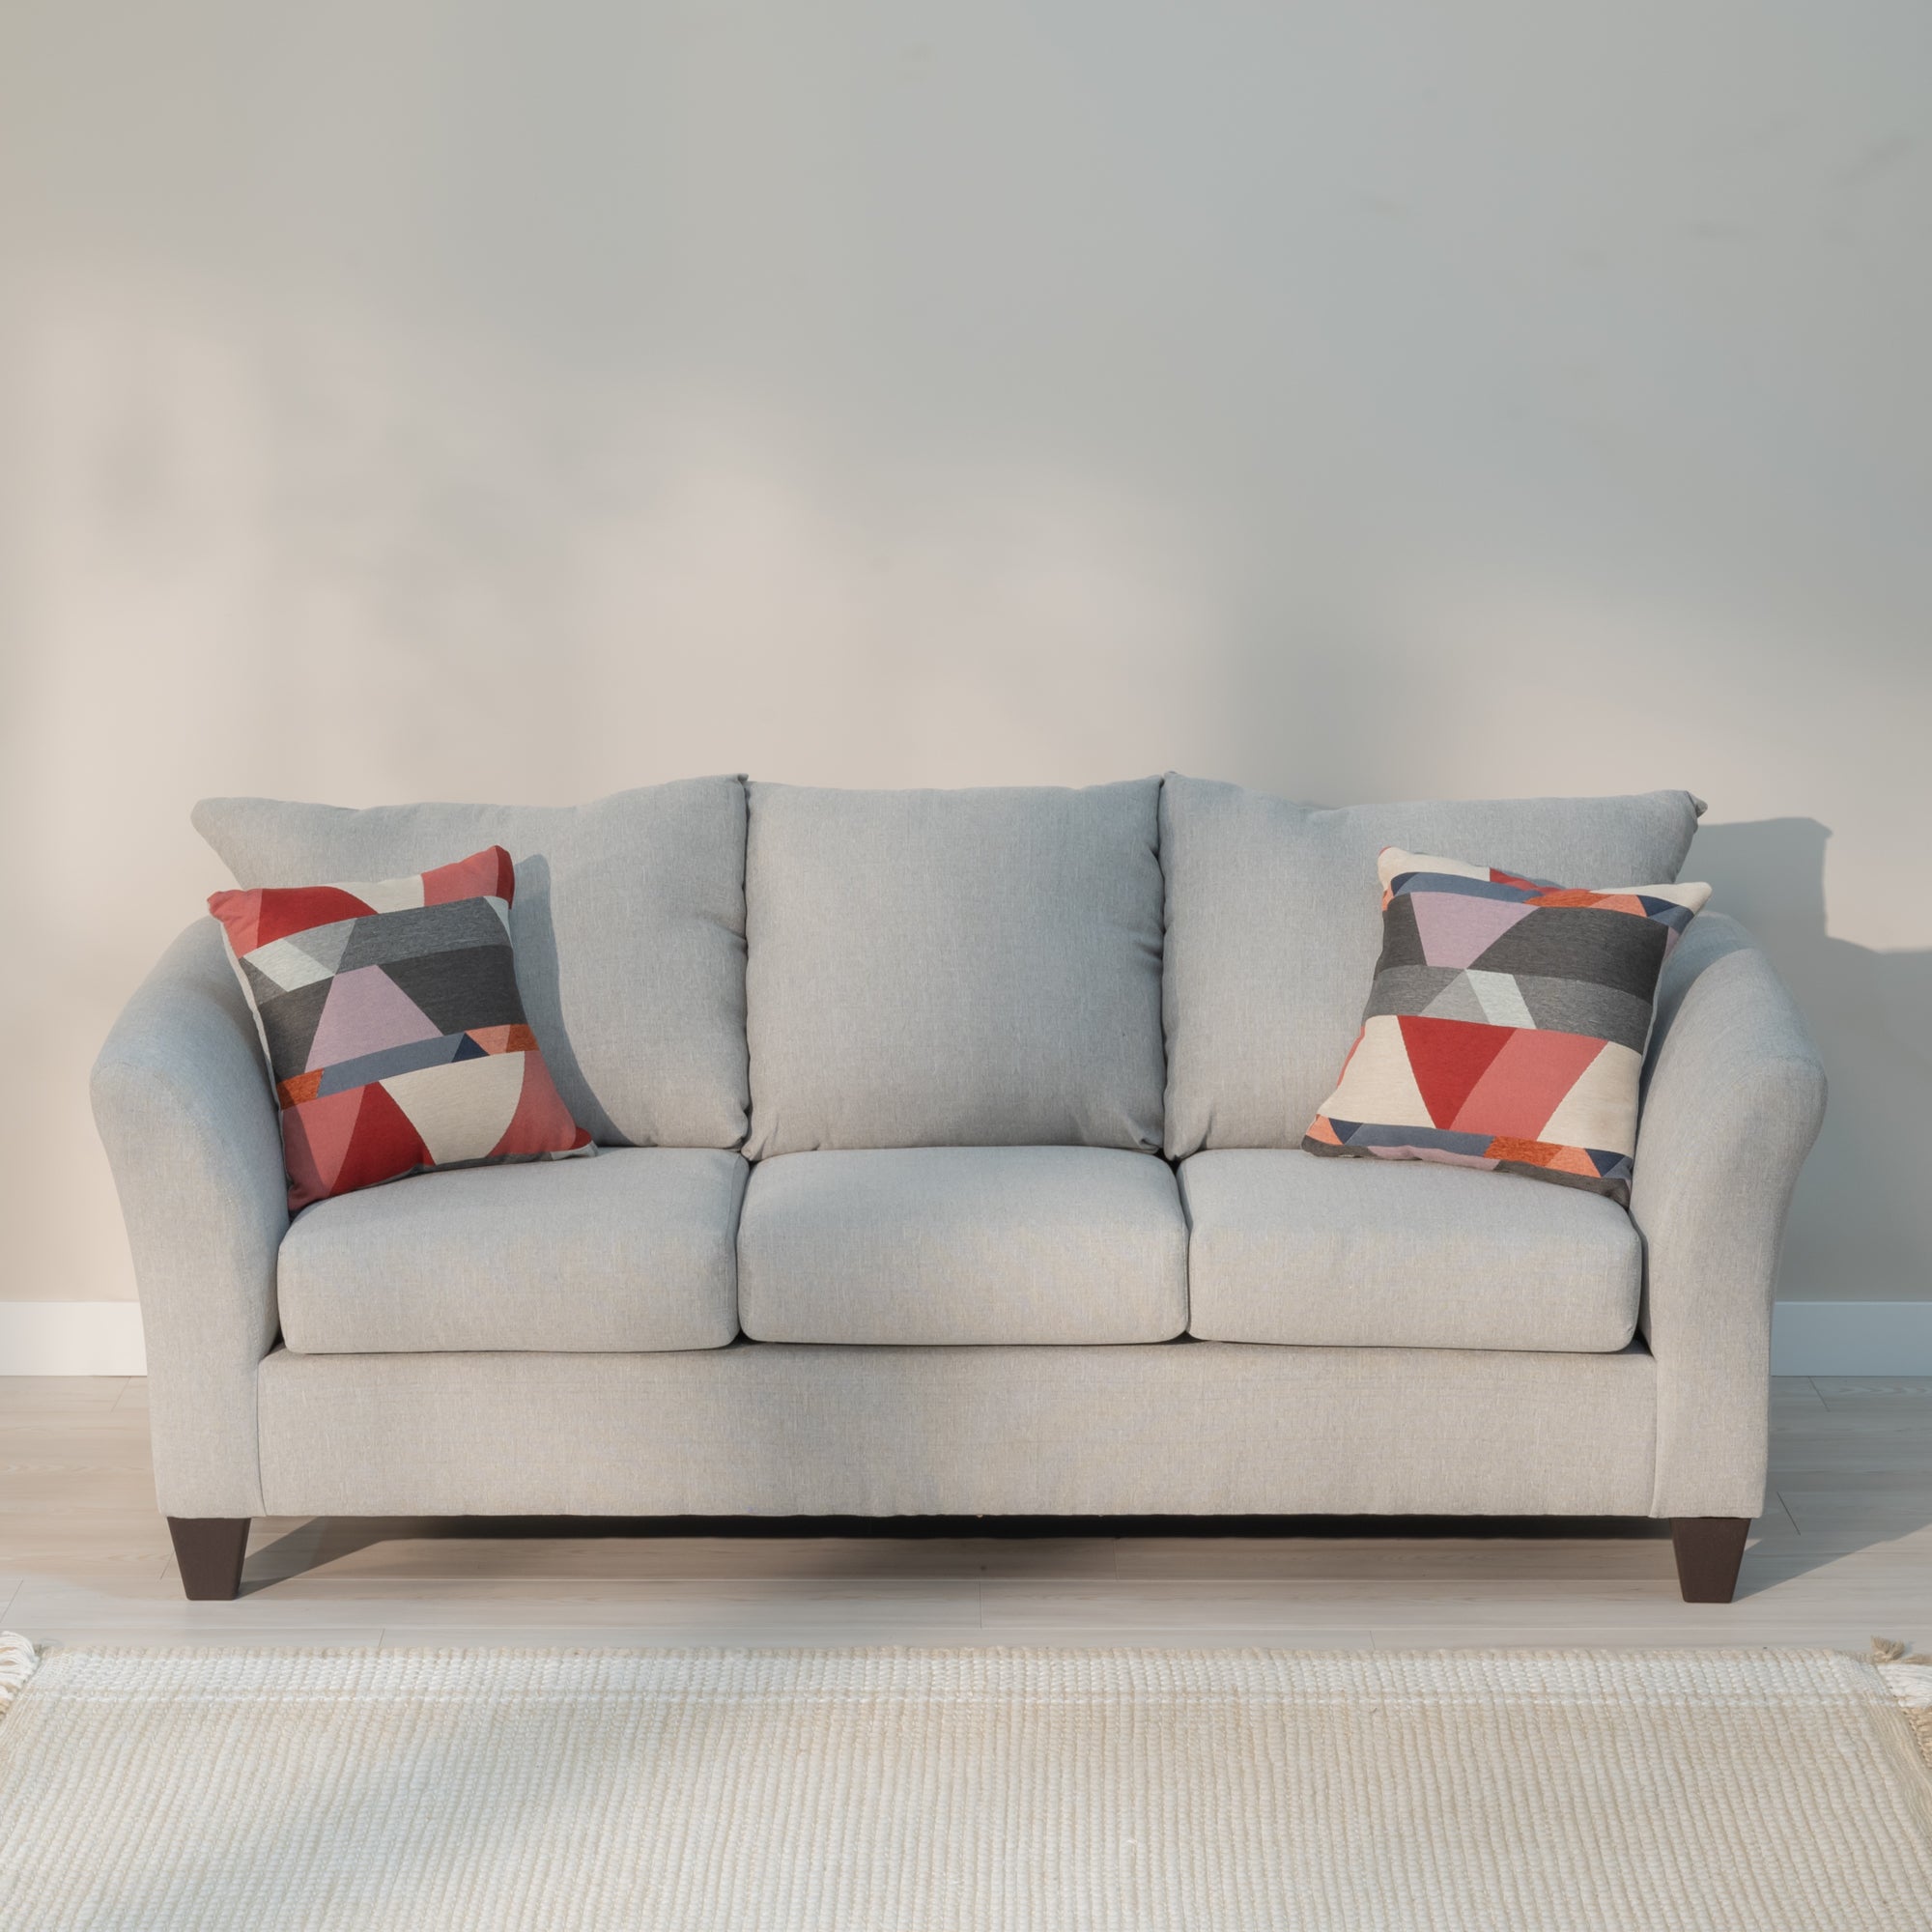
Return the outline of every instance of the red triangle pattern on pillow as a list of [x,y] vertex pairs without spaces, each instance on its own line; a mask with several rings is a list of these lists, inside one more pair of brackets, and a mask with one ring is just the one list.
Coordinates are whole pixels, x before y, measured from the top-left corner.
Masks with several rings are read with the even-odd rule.
[[279,1104],[291,1208],[430,1169],[595,1152],[588,1133],[575,1122],[557,1092],[522,1007],[509,926],[516,878],[509,853],[495,846],[424,873],[387,881],[216,893],[209,901],[255,1013]]
[[1557,886],[1501,869],[1387,848],[1379,855],[1384,940],[1361,1025],[1337,1085],[1304,1133],[1302,1149],[1318,1154],[1440,1162],[1534,1176],[1627,1200],[1635,1146],[1641,1068],[1662,965],[1710,895],[1706,884],[1660,884],[1597,891]]

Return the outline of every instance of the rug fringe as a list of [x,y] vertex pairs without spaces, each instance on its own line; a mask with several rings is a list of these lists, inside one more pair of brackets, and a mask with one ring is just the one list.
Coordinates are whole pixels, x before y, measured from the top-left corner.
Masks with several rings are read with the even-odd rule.
[[1899,1640],[1873,1636],[1868,1660],[1874,1664],[1908,1720],[1927,1767],[1932,1769],[1932,1656],[1917,1653],[1908,1655],[1909,1645]]
[[38,1666],[39,1659],[35,1646],[28,1638],[16,1633],[0,1631],[0,1715],[26,1685]]
[[1901,1704],[1902,1711],[1914,1733],[1920,1754],[1928,1769],[1932,1771],[1932,1708]]

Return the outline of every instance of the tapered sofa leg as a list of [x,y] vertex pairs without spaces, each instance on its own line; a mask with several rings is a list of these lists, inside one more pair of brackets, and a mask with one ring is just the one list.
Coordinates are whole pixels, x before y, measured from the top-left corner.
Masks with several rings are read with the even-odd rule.
[[238,1597],[251,1519],[186,1519],[172,1517],[166,1518],[187,1600],[231,1600]]
[[1682,1599],[1688,1603],[1730,1603],[1734,1596],[1750,1520],[1727,1518],[1675,1518],[1671,1522],[1672,1542]]

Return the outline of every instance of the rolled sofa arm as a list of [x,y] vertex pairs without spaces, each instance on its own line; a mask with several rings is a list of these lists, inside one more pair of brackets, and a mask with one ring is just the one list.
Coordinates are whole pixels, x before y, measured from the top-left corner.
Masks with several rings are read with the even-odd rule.
[[1664,971],[1647,1068],[1645,1099],[1634,1163],[1631,1213],[1646,1242],[1646,1275],[1640,1324],[1658,1368],[1655,1517],[1753,1517],[1761,1511],[1766,1480],[1771,1318],[1779,1243],[1793,1186],[1822,1121],[1827,1087],[1821,1061],[1801,1013],[1750,934],[1727,916],[1706,914],[1694,919]]
[[213,920],[204,917],[176,940],[121,1013],[93,1069],[92,1094],[96,1120],[115,1176],[133,1256],[146,1337],[155,1473],[161,1511],[183,1518],[242,1518],[261,1513],[256,1373],[277,1335],[275,1259],[289,1217],[279,1128],[255,1028]]

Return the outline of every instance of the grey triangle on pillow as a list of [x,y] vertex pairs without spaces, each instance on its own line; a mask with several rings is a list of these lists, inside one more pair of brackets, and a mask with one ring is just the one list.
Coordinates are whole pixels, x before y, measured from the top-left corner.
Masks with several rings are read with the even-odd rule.
[[1482,1006],[1465,973],[1461,973],[1422,1009],[1426,1017],[1489,1024],[1491,1018]]

